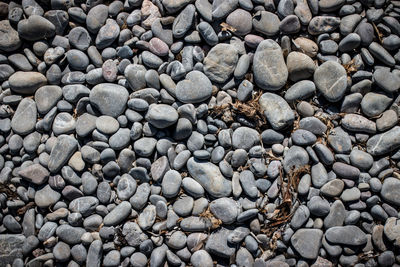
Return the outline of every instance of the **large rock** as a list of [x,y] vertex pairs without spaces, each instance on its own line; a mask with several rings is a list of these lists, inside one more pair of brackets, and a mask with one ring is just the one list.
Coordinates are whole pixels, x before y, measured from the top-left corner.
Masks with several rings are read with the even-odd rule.
[[303,148],[299,146],[292,146],[287,152],[283,161],[283,167],[286,173],[288,173],[295,169],[303,167],[308,164],[309,160],[309,156],[306,150]]
[[112,226],[116,225],[120,223],[124,220],[131,214],[132,208],[129,202],[127,201],[123,201],[104,217],[104,225],[108,226]]
[[227,242],[227,238],[228,236],[232,231],[226,228],[221,228],[221,229],[210,234],[210,235],[207,240],[206,246],[205,247],[206,251],[207,251],[212,254],[223,258],[230,258],[235,252],[235,246]]
[[49,186],[51,185],[46,185],[43,187],[36,191],[34,199],[36,205],[41,208],[48,208],[48,207],[53,205],[60,199],[61,195],[60,193],[54,190]]
[[35,15],[31,15],[28,19],[24,19],[18,22],[18,32],[20,37],[29,41],[35,41],[51,37],[55,35],[56,30],[55,25],[45,18],[41,16]]
[[175,124],[178,119],[178,113],[172,106],[164,104],[153,104],[151,105],[150,105],[145,117],[147,121],[155,127],[161,129],[168,127],[174,124]]
[[270,39],[268,39],[261,42],[258,46],[256,51],[254,55],[253,64],[254,79],[256,84],[263,89],[275,91],[281,89],[285,85],[288,78],[288,70],[285,63],[282,50],[278,43]]
[[17,49],[21,46],[21,41],[19,37],[18,32],[14,30],[14,28],[10,25],[9,20],[4,20],[0,21],[0,33],[1,31],[0,38],[0,50],[2,50],[6,52],[11,52]]
[[52,149],[50,155],[50,159],[48,164],[48,168],[50,172],[55,173],[59,171],[75,152],[78,146],[78,144],[77,140],[70,136],[66,135],[60,135],[57,139],[56,143]]
[[179,82],[176,87],[176,96],[178,100],[184,103],[198,103],[203,101],[207,99],[211,96],[212,92],[212,85],[210,81],[206,75],[199,71],[191,71],[186,75],[185,79]]
[[397,206],[400,206],[400,180],[395,178],[389,177],[384,180],[382,187],[381,192],[380,192],[383,199],[388,202]]
[[47,86],[43,86],[38,89],[35,93],[35,100],[37,107],[38,112],[42,114],[45,114],[53,108],[62,97],[62,89],[58,86],[54,85],[51,85]]
[[218,83],[225,83],[234,71],[237,62],[239,58],[238,52],[234,46],[227,44],[218,44],[212,48],[209,52],[204,60],[204,72],[211,81]]
[[294,122],[295,116],[293,111],[287,102],[280,96],[276,94],[272,93],[265,93],[260,97],[259,102],[260,106],[264,113],[268,121],[271,125],[273,129],[278,130],[285,128],[289,126]]
[[400,245],[400,221],[398,218],[394,217],[391,217],[387,219],[384,226],[384,233],[387,238],[390,242],[394,242],[395,245],[398,246]]
[[327,61],[321,65],[315,70],[314,75],[314,82],[317,88],[322,94],[329,102],[336,102],[340,100],[344,95],[346,91],[347,85],[347,75],[346,71],[343,66],[336,62],[332,61]]
[[37,115],[36,102],[29,98],[24,98],[19,104],[17,109],[11,121],[11,126],[14,133],[22,135],[26,135],[34,131],[36,123]]
[[214,215],[215,217],[219,219],[225,224],[230,224],[236,221],[236,218],[238,214],[238,207],[237,202],[230,198],[220,198],[211,202],[210,206],[210,210]]
[[90,215],[96,208],[99,203],[99,201],[96,197],[90,196],[86,196],[84,197],[80,197],[75,199],[70,202],[69,206],[69,210],[72,212],[76,212],[80,213],[85,217]]
[[18,71],[9,77],[9,82],[11,90],[19,94],[30,94],[30,95],[34,94],[37,89],[42,86],[46,84],[47,80],[45,76],[42,74],[38,72],[26,72]]
[[291,238],[291,243],[294,248],[303,258],[313,260],[318,257],[320,246],[321,248],[323,232],[319,229],[300,229],[295,232]]
[[350,131],[356,132],[357,133],[362,132],[370,134],[372,134],[376,133],[376,123],[360,115],[356,114],[346,114],[342,120],[341,123],[344,128]]
[[204,161],[200,161],[192,157],[188,160],[187,164],[187,168],[190,174],[196,181],[200,183],[209,194],[215,198],[226,197],[230,195],[232,191],[232,187],[231,182],[224,177],[217,166],[210,162]]
[[122,114],[124,112],[129,95],[128,91],[123,87],[117,84],[105,83],[95,85],[90,92],[89,99],[91,104],[97,108],[103,115],[107,115],[111,116],[115,118]]
[[33,164],[20,170],[18,174],[24,179],[37,185],[40,185],[45,183],[48,179],[50,174],[46,168],[39,164]]
[[25,241],[25,236],[19,234],[15,235],[11,234],[1,234],[0,237],[0,266],[5,266],[8,264],[12,264],[15,259],[18,258],[22,258],[23,256],[22,251],[22,247]]
[[275,14],[271,12],[265,11],[259,11],[253,16],[252,23],[255,30],[256,31],[261,33],[267,36],[272,36],[276,35],[279,31],[279,26],[280,22],[279,17]]
[[232,135],[232,144],[233,148],[238,149],[244,149],[248,151],[249,150],[254,146],[259,144],[260,142],[260,137],[258,132],[254,129],[247,127],[240,127],[236,129],[235,130]]
[[367,237],[365,233],[358,227],[354,225],[348,225],[346,226],[338,226],[330,228],[325,232],[325,239],[331,243],[347,246],[359,246],[363,245],[367,243]]
[[375,135],[368,139],[367,144],[367,152],[373,156],[377,156],[386,154],[400,147],[400,126],[397,126],[386,132],[379,134]]

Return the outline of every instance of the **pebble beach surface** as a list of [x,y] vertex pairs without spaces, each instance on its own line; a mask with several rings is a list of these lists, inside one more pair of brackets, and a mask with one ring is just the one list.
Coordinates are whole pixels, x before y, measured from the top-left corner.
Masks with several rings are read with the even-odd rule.
[[400,1],[380,0],[36,0],[0,1],[0,266],[14,267],[63,266],[111,267],[124,266],[263,267],[400,266]]

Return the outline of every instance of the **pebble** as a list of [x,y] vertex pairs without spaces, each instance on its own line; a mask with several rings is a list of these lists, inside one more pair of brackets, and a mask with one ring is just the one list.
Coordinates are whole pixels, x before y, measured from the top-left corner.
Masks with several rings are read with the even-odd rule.
[[229,196],[232,191],[232,187],[231,182],[224,177],[220,172],[218,167],[211,163],[197,160],[193,158],[190,158],[187,163],[187,167],[190,174],[197,182],[201,184],[204,189],[211,195],[214,197],[220,197]]
[[[0,195],[0,203],[3,212],[0,216],[0,265],[137,266],[191,265],[196,266],[226,265],[239,266],[362,266],[391,266],[396,264],[396,249],[400,243],[397,221],[400,145],[398,136],[399,92],[400,27],[397,1],[291,0],[224,0],[102,1],[50,1],[24,0],[18,4],[4,0],[0,6],[0,183],[7,186],[6,194]],[[265,226],[280,219],[286,207],[291,215],[281,236],[264,230]],[[359,262],[359,254],[365,252],[378,256]],[[284,193],[295,181],[297,194]]]
[[232,137],[232,146],[237,149],[241,149],[248,150],[252,147],[258,144],[259,144],[259,135],[257,131],[248,127],[239,127],[233,132]]
[[266,118],[273,128],[275,130],[280,130],[290,125],[295,120],[295,116],[293,111],[285,100],[281,97],[275,94],[271,93],[265,93],[259,98],[259,103],[263,111]]
[[326,240],[334,244],[338,244],[348,246],[359,246],[363,245],[367,243],[367,239],[366,235],[361,229],[356,226],[352,225],[348,225],[346,226],[338,226],[330,228],[326,231],[325,236]]
[[199,103],[211,97],[212,91],[212,85],[209,79],[202,72],[194,70],[190,72],[186,75],[185,79],[179,82],[176,86],[176,96],[181,102],[186,103]]
[[55,25],[45,18],[39,15],[34,14],[25,19],[18,21],[18,33],[21,38],[30,41],[35,41],[40,40],[46,37],[51,37],[55,35],[56,30]]
[[400,142],[398,139],[398,134],[400,130],[400,127],[397,126],[386,132],[385,133],[377,134],[368,139],[367,144],[367,152],[373,156],[376,156],[383,155],[391,151],[392,151],[400,146]]
[[24,135],[26,135],[32,132],[35,128],[37,116],[37,110],[35,101],[29,98],[25,98],[19,103],[11,122],[11,127],[13,131],[17,134]]
[[233,74],[236,64],[239,58],[238,56],[238,52],[234,46],[227,44],[218,44],[211,49],[205,58],[203,62],[204,66],[204,73],[212,82],[222,83],[226,82],[229,77]]
[[35,93],[38,88],[46,84],[47,80],[45,76],[42,74],[38,72],[22,72],[18,71],[13,74],[9,77],[9,83],[11,90],[12,90],[17,93],[31,95]]
[[107,83],[103,83],[97,85],[90,90],[89,100],[91,104],[101,112],[101,114],[110,116],[115,118],[119,116],[125,109],[128,98],[128,91],[123,87],[115,84]]
[[131,211],[131,206],[129,202],[127,201],[123,201],[109,213],[104,217],[104,225],[109,226],[114,226],[119,224],[120,223],[130,215]]
[[288,78],[288,71],[283,57],[281,47],[274,41],[269,39],[261,42],[258,46],[256,51],[254,55],[253,63],[253,67],[254,77],[256,84],[260,87],[265,90],[270,90],[274,91],[278,90],[282,88],[286,82]]
[[48,179],[50,174],[48,170],[39,164],[33,164],[27,167],[20,170],[18,174],[24,179],[28,181],[37,185],[41,185],[45,183]]
[[276,14],[266,11],[258,11],[253,18],[253,22],[252,23],[255,30],[256,31],[267,36],[272,36],[276,35],[279,31],[279,26],[280,22],[279,18]]
[[152,104],[154,105],[150,105],[145,117],[147,121],[153,125],[154,127],[162,129],[170,126],[176,123],[178,119],[178,113],[173,107],[163,104]]
[[333,61],[327,61],[317,68],[314,73],[314,82],[317,88],[322,94],[329,102],[336,102],[340,100],[344,95],[346,91],[347,85],[347,77],[345,69],[338,63]]
[[[316,259],[318,255],[321,244],[323,233],[320,229],[300,229],[295,232],[291,238],[291,243],[296,251],[303,257],[307,259]],[[308,244],[307,246],[304,244]]]

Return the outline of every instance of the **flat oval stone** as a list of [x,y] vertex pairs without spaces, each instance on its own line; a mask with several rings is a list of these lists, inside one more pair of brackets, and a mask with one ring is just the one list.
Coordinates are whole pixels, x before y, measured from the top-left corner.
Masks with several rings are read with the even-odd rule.
[[340,162],[335,162],[332,167],[333,171],[335,172],[338,177],[348,179],[356,180],[358,179],[360,174],[360,170],[357,168],[353,166]]
[[179,14],[175,19],[173,24],[172,31],[175,38],[182,38],[190,28],[192,26],[196,9],[194,5],[190,4],[185,7]]
[[90,196],[83,196],[85,197],[80,197],[75,199],[70,202],[69,206],[69,210],[72,212],[76,212],[80,213],[85,217],[90,215],[95,209],[99,203],[99,201],[96,197]]
[[287,102],[280,96],[276,94],[272,93],[265,93],[260,97],[259,102],[260,106],[263,111],[266,118],[271,125],[273,129],[278,130],[285,128],[291,125],[295,119],[293,110],[292,110]]
[[72,29],[71,30],[68,35],[68,39],[71,45],[76,48],[80,50],[84,51],[88,49],[90,45],[92,40],[90,36],[88,31],[84,28],[79,26]]
[[56,28],[55,25],[45,18],[37,15],[33,15],[26,19],[19,21],[18,26],[18,32],[20,37],[29,41],[35,41],[46,38],[49,38],[55,35]]
[[378,92],[368,92],[363,98],[361,102],[361,109],[363,113],[369,117],[374,117],[379,115],[384,112],[393,100],[392,98],[385,94]]
[[348,246],[359,246],[363,245],[368,242],[367,241],[367,237],[365,233],[358,227],[353,225],[349,225],[345,226],[338,226],[330,228],[325,232],[325,238],[330,242],[334,244],[338,244]]
[[154,127],[162,129],[170,126],[176,123],[178,119],[178,112],[172,107],[168,105],[164,104],[154,104],[150,105],[145,117],[147,121],[153,125]]
[[168,55],[168,53],[169,49],[167,44],[163,41],[161,39],[154,37],[156,38],[152,38],[149,42],[150,47],[150,51],[158,56],[164,56]]
[[111,116],[115,118],[122,114],[124,112],[129,95],[128,91],[123,87],[117,84],[105,83],[95,85],[90,92],[89,99],[91,104],[95,106],[103,115],[107,115]]
[[395,60],[388,51],[379,44],[375,42],[372,42],[369,47],[369,50],[373,56],[385,64],[392,67],[393,66],[396,64]]
[[107,19],[106,24],[100,28],[95,41],[96,47],[99,49],[103,49],[111,45],[116,39],[119,35],[120,31],[120,28],[116,21],[112,19]]
[[123,201],[118,205],[109,213],[104,217],[104,225],[109,226],[113,226],[117,225],[123,221],[131,214],[132,208],[129,202],[127,201]]
[[162,186],[162,190],[163,194],[166,198],[172,198],[178,195],[182,181],[182,177],[181,176],[177,171],[173,170],[168,170],[165,174],[163,178],[161,186]]
[[78,117],[76,124],[76,132],[78,136],[83,137],[87,136],[88,135],[93,132],[96,128],[96,119],[98,118],[88,113],[85,113]]
[[260,87],[265,90],[271,90],[275,91],[281,89],[285,85],[288,78],[288,72],[283,55],[282,50],[278,43],[270,39],[268,39],[261,42],[258,46],[256,51],[254,55],[253,64],[254,79],[256,84]]
[[200,161],[192,157],[188,160],[187,164],[187,168],[190,174],[196,181],[200,183],[209,194],[216,198],[221,197],[226,197],[230,195],[232,191],[232,187],[231,182],[224,177],[217,166],[209,162],[204,161]]
[[185,79],[177,83],[176,90],[176,96],[178,100],[184,103],[199,103],[206,100],[211,97],[212,93],[212,85],[210,81],[206,75],[199,71],[191,71],[186,75]]
[[45,183],[48,179],[50,174],[46,168],[39,164],[33,164],[20,170],[18,174],[24,179],[28,181],[37,185],[40,185]]
[[137,220],[139,225],[141,229],[146,230],[150,228],[154,223],[156,218],[156,207],[153,205],[148,205],[140,214]]
[[88,31],[94,34],[96,34],[105,23],[107,19],[108,15],[108,7],[105,5],[100,4],[95,6],[90,9],[87,15],[86,20],[86,24]]
[[329,33],[333,31],[340,26],[340,18],[331,16],[317,16],[312,18],[308,26],[308,32],[313,35],[316,35],[324,33]]
[[342,120],[341,121],[342,127],[350,131],[358,132],[362,132],[372,134],[376,133],[376,123],[360,115],[356,114],[346,114]]
[[110,116],[101,116],[96,119],[96,128],[101,132],[109,135],[113,134],[117,131],[118,131],[120,125],[116,119]]
[[347,85],[347,75],[346,71],[343,66],[336,62],[332,61],[327,61],[318,67],[314,73],[314,82],[317,88],[322,94],[329,102],[338,102],[344,95],[346,91]]
[[9,82],[11,90],[19,94],[34,94],[37,89],[42,86],[46,84],[47,80],[45,76],[42,74],[38,72],[24,72],[18,71],[9,77]]
[[11,127],[13,131],[17,134],[24,135],[26,135],[32,132],[35,128],[37,116],[37,110],[35,101],[29,98],[24,98],[19,104],[12,118],[11,123]]

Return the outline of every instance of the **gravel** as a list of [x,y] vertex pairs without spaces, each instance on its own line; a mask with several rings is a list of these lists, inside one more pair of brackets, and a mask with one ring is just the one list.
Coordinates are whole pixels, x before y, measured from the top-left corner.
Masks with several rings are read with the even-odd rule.
[[398,125],[400,110],[400,38],[399,5],[398,1],[290,0],[212,0],[45,1],[24,0],[20,3],[0,0],[0,248],[0,266],[229,266],[398,266],[400,239],[399,213],[400,201],[400,129]]

